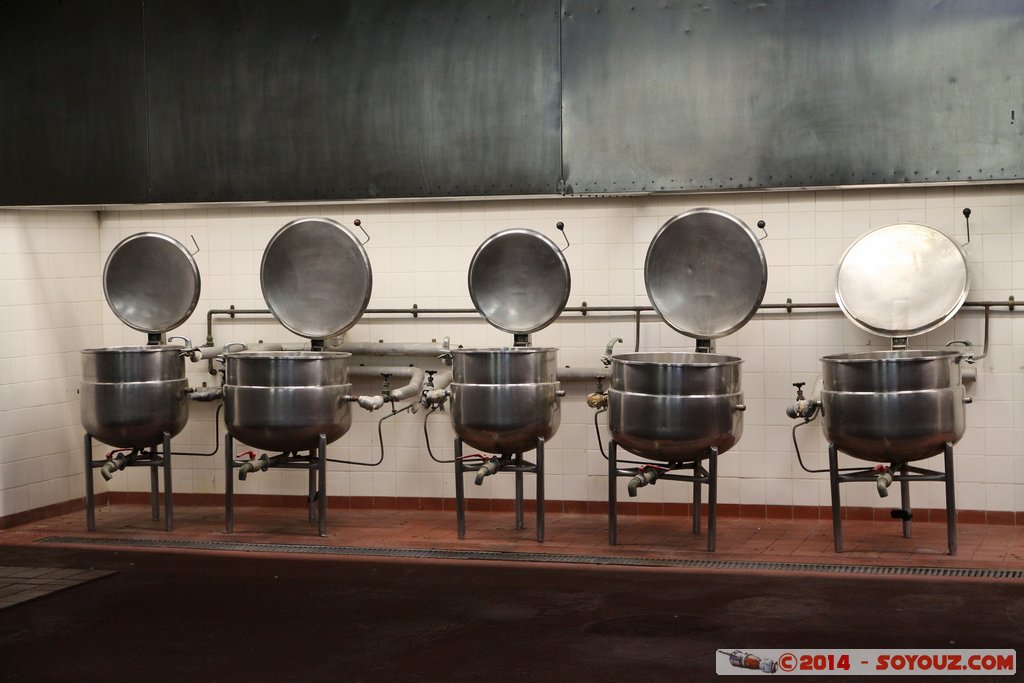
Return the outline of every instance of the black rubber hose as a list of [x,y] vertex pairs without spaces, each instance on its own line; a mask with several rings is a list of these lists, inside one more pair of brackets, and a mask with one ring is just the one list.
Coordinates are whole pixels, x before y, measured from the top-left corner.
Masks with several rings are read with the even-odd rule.
[[451,464],[455,462],[454,458],[450,460],[443,460],[436,458],[431,449],[427,421],[430,415],[439,410],[435,407],[431,407],[429,411],[425,412],[423,423],[423,432],[429,457],[434,461],[441,464]]
[[379,456],[375,462],[363,462],[343,460],[339,459],[325,458],[326,461],[331,462],[361,466],[374,467],[379,465],[383,462],[384,456],[384,449],[382,431],[382,424],[385,420],[393,417],[414,407],[417,404],[413,403],[403,408],[382,417],[378,422]]
[[[608,457],[603,448],[603,443],[599,426],[599,415],[605,412],[609,409],[606,407],[595,411],[594,418],[594,425],[598,444],[601,455],[607,461]],[[649,462],[624,459],[617,459],[617,463],[628,464],[632,464],[640,466],[646,466],[652,464]]]
[[[827,468],[823,469],[810,469],[804,464],[798,444],[796,436],[796,428],[809,424],[816,418],[806,419],[802,422],[795,424],[791,433],[794,447],[800,467],[805,471],[809,473],[828,473],[831,471]],[[838,468],[837,472],[860,471],[866,471],[872,469],[864,467],[848,467],[846,468]]]

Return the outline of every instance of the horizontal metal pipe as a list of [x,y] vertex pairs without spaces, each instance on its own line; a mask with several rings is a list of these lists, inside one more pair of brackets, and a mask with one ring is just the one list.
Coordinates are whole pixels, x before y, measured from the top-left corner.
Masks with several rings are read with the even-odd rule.
[[331,347],[331,350],[343,351],[362,356],[413,356],[417,355],[430,356],[436,356],[448,350],[442,344],[418,342],[402,343],[346,342],[336,347]]
[[607,378],[609,374],[608,368],[601,367],[587,368],[580,368],[566,367],[556,369],[556,376],[559,381],[593,381],[599,377],[603,379]]
[[[424,370],[418,367],[406,366],[350,366],[349,375],[356,377],[378,377],[384,374],[400,377],[409,377],[408,384],[392,391],[386,399],[382,396],[371,398],[381,398],[381,403],[385,400],[390,400],[394,402],[400,402],[420,395],[425,375]],[[376,405],[376,400],[370,402]],[[362,400],[359,405],[363,405]]]

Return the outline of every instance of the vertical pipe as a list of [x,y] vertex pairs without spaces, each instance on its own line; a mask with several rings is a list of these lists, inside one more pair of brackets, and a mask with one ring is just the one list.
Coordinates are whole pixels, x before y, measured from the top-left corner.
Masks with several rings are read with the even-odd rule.
[[617,443],[613,438],[608,445],[608,536],[610,545],[616,545],[617,541],[617,491],[616,487],[617,473]]
[[829,465],[832,511],[833,523],[834,543],[835,551],[838,553],[843,551],[843,542],[840,503],[840,498],[838,464],[838,457],[837,450],[834,444],[829,443]]
[[708,478],[709,478],[708,507],[708,535],[707,548],[708,552],[714,552],[716,548],[717,504],[718,457],[719,453],[717,447],[712,446],[710,450]]
[[92,454],[92,437],[87,432],[84,436],[83,448],[85,463],[86,512],[87,522],[87,528],[90,532],[95,530],[95,505]]
[[325,434],[321,433],[319,436],[317,452],[318,484],[317,498],[318,504],[318,533],[320,537],[326,537],[326,522],[327,502],[326,479],[326,451],[327,443]]
[[955,495],[954,478],[953,448],[951,443],[946,443],[944,451],[946,506],[947,510],[947,536],[949,555],[953,556],[957,555],[957,525]]
[[[150,493],[151,517],[153,521],[158,521],[160,517],[158,497],[159,493],[158,472],[159,464],[154,463],[149,465],[150,475]],[[156,449],[155,445],[150,452],[151,464],[156,455]]]
[[308,520],[312,525],[316,520],[316,499],[315,495],[316,481],[316,471],[314,467],[314,455],[315,451],[311,449],[309,453],[310,462],[308,472]]
[[544,542],[545,522],[545,503],[544,480],[544,439],[541,437],[537,439],[536,488],[537,542]]
[[[514,503],[515,519],[515,529],[520,530],[525,528],[523,509],[523,482],[524,476],[521,470],[515,471],[515,499]],[[522,467],[523,461],[521,453],[516,453],[514,460],[514,467]]]
[[462,441],[460,437],[456,437],[454,443],[455,486],[456,496],[457,539],[464,539],[465,535],[465,511],[464,490],[463,473],[462,448]]
[[901,508],[904,513],[902,523],[904,538],[911,538],[911,520],[910,518],[912,510],[910,500],[910,482],[907,478],[909,473],[907,463],[902,463],[899,469],[901,477],[900,487],[901,495]]
[[173,531],[173,500],[171,451],[171,434],[165,430],[163,437],[163,457],[164,479],[165,531]]
[[233,532],[234,521],[233,515],[233,440],[230,431],[225,434],[225,472],[226,476],[225,489],[225,528],[228,533]]

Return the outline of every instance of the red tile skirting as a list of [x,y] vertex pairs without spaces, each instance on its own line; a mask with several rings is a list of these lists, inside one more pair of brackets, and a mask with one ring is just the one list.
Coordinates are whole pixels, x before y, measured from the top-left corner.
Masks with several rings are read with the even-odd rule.
[[[85,509],[85,497],[56,504],[12,514],[0,518],[0,529],[5,529],[54,517]],[[96,505],[106,505],[108,501],[107,494],[97,494],[96,499]]]
[[986,516],[985,523],[993,525],[1015,525],[1015,513],[1010,511],[987,511]]
[[[455,511],[455,500],[450,498],[429,497],[331,496],[328,501],[329,509],[341,510],[352,509],[401,510],[405,511],[428,510]],[[720,518],[730,518],[787,520],[831,520],[831,506],[739,505],[721,502],[716,509]],[[692,515],[692,503],[662,503],[619,500],[617,505],[618,515],[631,515],[688,517]],[[0,518],[0,530],[84,509],[85,501],[81,498]],[[958,522],[966,524],[1013,525],[1024,526],[1024,511],[1001,511],[957,510]],[[306,496],[235,494],[234,505],[272,508],[304,508],[307,504]],[[546,500],[545,512],[556,513],[608,515],[607,501],[572,501]],[[110,492],[96,495],[97,505],[116,504],[149,504],[149,492]],[[843,520],[883,521],[891,519],[888,508],[853,507],[845,506],[842,510]],[[224,494],[174,493],[175,504],[190,506],[223,506]],[[513,512],[513,501],[509,499],[467,499],[467,509],[476,512]],[[946,510],[921,508],[913,511],[915,521],[946,522]],[[535,514],[535,501],[529,499],[524,502],[525,513]],[[702,514],[706,520],[707,506],[705,502],[702,506]]]

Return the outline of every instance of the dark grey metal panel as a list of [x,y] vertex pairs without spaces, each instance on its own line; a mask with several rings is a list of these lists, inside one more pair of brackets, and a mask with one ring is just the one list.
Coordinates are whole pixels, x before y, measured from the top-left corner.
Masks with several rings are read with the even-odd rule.
[[0,1],[0,205],[118,203],[145,201],[147,188],[147,152],[141,3],[136,0],[105,0],[101,2],[61,2],[57,0]]
[[555,192],[560,175],[559,0],[425,0],[405,1],[153,0],[146,3],[146,29],[152,140],[153,201],[279,200],[510,194]]
[[1024,0],[768,0],[752,1],[634,0],[630,2],[563,0],[564,173],[572,192],[614,192],[1005,179],[1024,179]]

